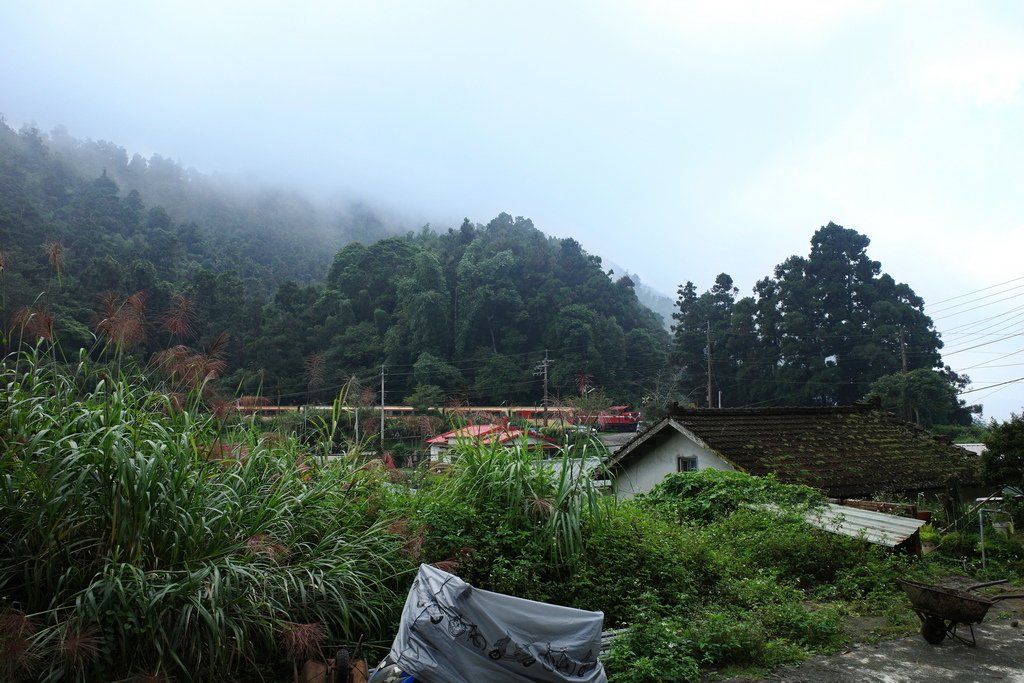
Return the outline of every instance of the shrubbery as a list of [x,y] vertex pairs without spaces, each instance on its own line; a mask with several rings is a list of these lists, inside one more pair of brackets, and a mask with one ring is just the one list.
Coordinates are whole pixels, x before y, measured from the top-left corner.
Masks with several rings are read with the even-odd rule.
[[825,502],[824,496],[819,492],[806,486],[782,484],[772,475],[761,477],[754,477],[741,473],[707,469],[699,472],[680,473],[670,474],[648,494],[641,497],[642,507],[670,515],[678,521],[711,522],[731,514],[740,508],[760,504],[769,504],[781,506],[788,510],[806,509]]
[[[202,410],[195,396],[182,408],[174,398],[82,362],[76,366],[47,365],[28,355],[4,365],[0,401],[0,497],[4,523],[0,528],[0,673],[12,680],[106,680],[149,673],[191,679],[279,676],[290,660],[304,659],[322,643],[365,641],[388,645],[416,562],[438,563],[480,588],[604,612],[607,626],[626,627],[604,662],[612,681],[696,680],[714,670],[773,666],[840,646],[844,615],[862,608],[892,615],[900,625],[913,618],[894,578],[934,571],[907,557],[811,528],[802,515],[824,499],[809,489],[740,474],[709,471],[673,475],[646,497],[616,504],[567,461],[542,461],[525,446],[461,444],[446,472],[418,471],[412,476],[364,464],[348,441],[349,459],[324,467],[310,449],[331,453],[346,424],[340,407],[304,425],[309,447],[292,438],[262,434],[251,420],[230,425]],[[1001,563],[992,572],[1020,565],[1021,545],[1014,539],[986,536],[986,550]],[[946,533],[939,550],[953,561],[976,548],[976,537]],[[584,438],[569,448],[569,457],[593,456],[596,443]]]
[[3,680],[109,680],[144,674],[206,680],[271,674],[290,659],[302,660],[324,643],[390,637],[412,565],[398,555],[399,539],[385,529],[388,521],[375,503],[384,481],[351,465],[321,466],[292,441],[266,437],[250,426],[225,427],[220,421],[144,387],[141,379],[124,380],[82,361],[76,366],[42,364],[30,356],[10,360],[3,368],[0,401],[0,517],[0,619]]

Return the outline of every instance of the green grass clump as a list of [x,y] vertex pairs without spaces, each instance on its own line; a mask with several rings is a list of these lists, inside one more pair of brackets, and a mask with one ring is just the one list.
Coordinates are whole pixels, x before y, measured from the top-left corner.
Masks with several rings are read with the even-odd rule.
[[585,558],[585,528],[600,528],[605,517],[606,502],[588,475],[570,464],[574,457],[585,458],[593,453],[585,447],[566,449],[556,468],[554,462],[540,459],[540,454],[522,442],[508,445],[467,442],[450,449],[453,462],[449,470],[435,475],[425,475],[405,498],[391,501],[397,511],[408,520],[411,535],[420,541],[418,557],[427,562],[441,562],[478,587],[535,600],[564,602],[560,585]]
[[324,467],[292,441],[265,438],[252,426],[227,427],[194,405],[179,406],[177,399],[148,388],[144,376],[116,377],[83,361],[73,367],[47,363],[32,354],[8,358],[0,369],[3,391],[0,400],[0,518],[0,639],[0,672],[5,680],[111,680],[145,673],[192,681],[270,675],[289,660],[300,660],[326,643],[389,639],[406,589],[401,578],[412,566],[399,555],[399,539],[389,532],[376,502],[383,484],[351,463]]

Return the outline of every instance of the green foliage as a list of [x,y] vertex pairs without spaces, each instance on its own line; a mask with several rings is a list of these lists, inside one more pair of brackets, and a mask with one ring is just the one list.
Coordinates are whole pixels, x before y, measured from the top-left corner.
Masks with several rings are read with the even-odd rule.
[[422,541],[422,560],[430,562],[457,561],[459,575],[476,586],[538,600],[563,600],[555,584],[583,559],[585,525],[599,529],[606,515],[602,497],[585,471],[571,466],[568,454],[559,461],[557,469],[522,441],[508,446],[465,441],[449,450],[454,463],[449,471],[426,478],[399,508]]
[[83,360],[67,369],[30,356],[9,358],[2,366],[0,436],[7,445],[0,454],[0,607],[5,619],[27,619],[32,627],[18,636],[25,655],[2,663],[13,680],[114,680],[143,670],[188,679],[212,679],[272,670],[299,653],[289,647],[301,633],[311,642],[388,638],[404,592],[404,577],[413,567],[398,556],[398,540],[388,531],[373,498],[381,496],[383,482],[349,463],[321,467],[293,443],[264,438],[250,425],[227,429],[219,421],[192,408],[179,409],[168,396],[147,389],[142,377],[117,378]]
[[648,509],[656,510],[680,522],[693,521],[711,522],[726,517],[742,506],[770,504],[781,506],[787,509],[805,509],[824,502],[822,494],[814,489],[802,485],[782,484],[773,476],[754,477],[741,473],[706,469],[698,472],[674,473],[669,475],[649,493],[640,497],[641,504]]
[[[830,222],[813,234],[809,257],[792,256],[774,268],[773,274],[756,283],[753,297],[735,298],[737,292],[729,275],[719,274],[712,288],[701,295],[690,281],[678,290],[673,357],[682,374],[679,392],[690,402],[705,404],[708,359],[704,350],[710,343],[713,406],[722,392],[722,406],[765,405],[849,405],[868,393],[870,382],[902,370],[941,368],[939,350],[941,343],[930,319],[923,312],[924,303],[908,285],[896,282],[867,256],[868,237]],[[965,379],[943,370],[943,374],[950,387]],[[970,416],[957,408],[956,420]]]
[[872,382],[868,397],[878,398],[882,407],[896,414],[903,419],[927,427],[938,425],[971,425],[971,415],[963,401],[957,397],[958,388],[944,374],[929,368],[921,368],[904,373],[897,373],[881,377]]
[[839,570],[860,561],[863,555],[861,544],[853,539],[820,531],[807,525],[799,515],[782,515],[762,510],[741,509],[715,523],[709,530],[718,539],[729,539],[738,560],[745,565],[766,565],[772,567],[780,578],[800,585],[811,586],[832,581]]
[[[620,401],[635,403],[651,376],[665,360],[668,338],[655,315],[639,304],[630,279],[610,280],[597,257],[589,256],[576,241],[548,239],[529,220],[502,214],[485,226],[468,224],[441,234],[428,231],[373,241],[389,232],[367,210],[354,207],[327,227],[325,215],[299,198],[268,191],[260,197],[233,195],[162,157],[132,158],[114,144],[75,141],[62,130],[46,136],[31,128],[16,133],[0,122],[0,249],[5,266],[0,277],[0,329],[8,330],[17,312],[49,316],[53,324],[39,327],[48,338],[54,331],[66,356],[91,345],[97,296],[110,291],[122,297],[144,290],[143,332],[131,349],[143,357],[187,341],[168,332],[162,324],[175,295],[185,294],[193,304],[192,336],[202,345],[224,330],[231,340],[223,352],[230,385],[286,403],[327,403],[348,376],[370,380],[384,363],[392,370],[387,391],[394,398],[411,395],[419,384],[439,386],[446,395],[463,395],[472,403],[533,402],[540,399],[540,383],[532,374],[533,365],[548,346],[556,360],[550,386],[555,395],[573,395],[577,373],[588,373]],[[312,356],[320,359],[314,383],[307,372]]]
[[603,610],[608,624],[636,623],[639,597],[645,594],[657,605],[671,613],[674,605],[685,605],[698,600],[715,586],[725,572],[723,564],[726,558],[715,552],[713,544],[704,535],[650,515],[635,505],[626,503],[609,510],[604,525],[588,528],[585,540],[586,553],[563,592],[570,603],[584,609]]
[[980,553],[979,548],[980,536],[976,533],[968,532],[952,531],[942,536],[937,547],[940,552],[950,557],[955,558],[969,557]]
[[988,449],[982,455],[982,476],[987,483],[997,485],[1010,485],[1024,488],[1024,415],[1011,414],[1010,419],[1003,423],[992,423],[984,442]]
[[416,409],[417,412],[424,413],[431,409],[436,409],[443,405],[445,397],[444,393],[439,386],[434,385],[418,384],[413,393],[403,399],[403,403]]
[[701,680],[699,663],[687,653],[688,647],[687,637],[689,632],[683,620],[642,613],[638,615],[637,624],[613,642],[610,653],[602,660],[610,680],[628,683],[660,683],[664,681],[693,682]]

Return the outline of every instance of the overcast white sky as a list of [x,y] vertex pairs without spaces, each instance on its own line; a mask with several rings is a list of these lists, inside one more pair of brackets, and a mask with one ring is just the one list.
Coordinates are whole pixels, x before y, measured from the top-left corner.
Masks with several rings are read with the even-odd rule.
[[[870,256],[932,303],[1024,276],[1024,192],[1019,191],[1024,152],[1024,3],[843,0],[548,2],[408,1],[263,3],[179,0],[141,3],[98,1],[12,3],[0,7],[0,110],[12,124],[65,125],[74,136],[111,140],[134,152],[159,153],[204,171],[252,176],[305,188],[313,193],[361,197],[437,227],[457,225],[464,215],[484,223],[501,211],[530,217],[547,234],[576,237],[587,250],[621,264],[667,294],[689,279],[705,290],[718,272],[729,272],[743,293],[790,254],[807,254],[812,231],[831,220],[870,236]],[[1024,287],[973,301],[1023,283],[1019,281],[927,309],[944,335],[952,367],[967,370],[977,388],[1024,376],[1024,318],[1012,313],[969,325],[1024,305]],[[1024,405],[1024,382],[970,394],[986,405],[986,417],[1004,418]]]

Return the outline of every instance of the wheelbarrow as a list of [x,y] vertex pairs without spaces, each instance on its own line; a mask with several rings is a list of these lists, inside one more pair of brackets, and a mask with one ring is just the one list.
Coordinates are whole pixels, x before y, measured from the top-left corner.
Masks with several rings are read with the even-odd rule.
[[[899,583],[910,600],[913,608],[921,622],[921,635],[928,643],[936,645],[942,642],[946,637],[955,638],[972,647],[976,645],[973,625],[981,622],[989,609],[999,600],[1024,597],[1024,594],[1006,594],[995,596],[985,596],[971,592],[984,587],[1008,583],[1008,579],[979,583],[960,589],[925,584],[899,579]],[[966,626],[970,632],[970,641],[958,634],[959,626]]]

